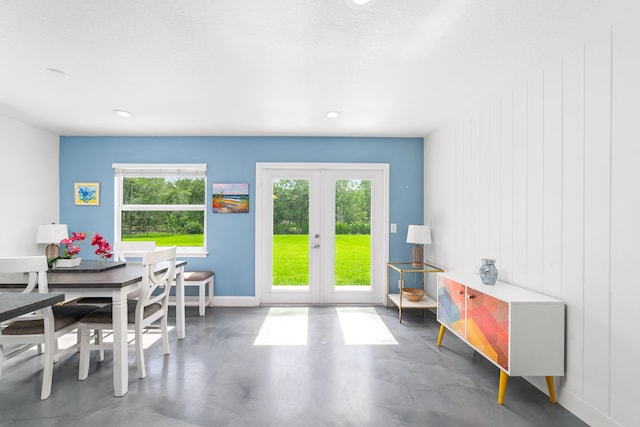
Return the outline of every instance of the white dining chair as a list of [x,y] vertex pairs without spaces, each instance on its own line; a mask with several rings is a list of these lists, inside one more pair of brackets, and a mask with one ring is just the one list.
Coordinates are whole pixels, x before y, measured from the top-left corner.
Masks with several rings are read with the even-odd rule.
[[115,241],[113,247],[114,261],[126,261],[134,258],[138,259],[142,259],[145,253],[156,250],[156,241]]
[[[77,305],[47,307],[32,314],[16,318],[0,326],[0,375],[4,360],[14,357],[35,346],[39,345],[39,352],[44,343],[43,377],[41,392],[41,400],[47,399],[51,393],[54,363],[61,357],[75,351],[79,346],[77,342],[69,347],[62,349],[58,349],[58,338],[78,328],[79,320],[97,307],[89,305]],[[24,287],[19,288],[21,292],[26,293],[33,292],[48,293],[47,270],[47,260],[45,256],[33,256],[31,257],[8,257],[0,258],[0,273],[14,274],[24,278]]]
[[[194,271],[185,271],[183,274],[183,285],[185,289],[190,288],[196,288],[198,295],[198,299],[195,301],[185,301],[185,306],[197,306],[199,311],[199,316],[205,316],[205,307],[213,307],[214,286],[215,278],[214,272],[210,270],[196,270]],[[171,306],[175,306],[176,304],[175,298],[170,297],[169,304]],[[172,287],[175,288],[176,284],[175,279],[172,283]]]
[[[156,245],[155,241],[116,241],[113,246],[114,262],[125,262],[128,260],[141,260],[146,252],[153,251],[156,249]],[[74,302],[78,304],[93,304],[102,306],[111,303],[111,298],[107,297],[83,297],[75,300]],[[133,293],[128,296],[128,298],[133,299],[137,298],[137,293]]]
[[[144,330],[160,319],[160,325],[164,354],[169,354],[169,349],[167,319],[168,298],[171,285],[175,273],[176,247],[144,253],[143,262],[144,270],[141,287],[137,300],[127,300],[127,315],[128,329],[135,331],[135,344],[139,378],[146,378],[142,335]],[[112,317],[112,303],[94,311],[80,320],[80,353],[79,380],[85,380],[88,376],[90,357],[90,350],[103,350],[112,347],[111,343],[106,343],[101,338],[92,343],[90,333],[94,329],[100,338],[104,330],[113,330]],[[155,274],[157,263],[168,263],[166,270],[162,273]],[[97,359],[101,361],[101,354]]]
[[[185,289],[190,288],[196,288],[198,295],[197,301],[189,301],[185,302],[185,306],[197,306],[199,310],[199,315],[204,316],[206,307],[213,307],[214,284],[215,278],[214,272],[209,270],[200,270],[196,271],[185,271],[183,275],[183,282]],[[156,243],[153,241],[116,241],[113,248],[115,261],[125,261],[135,258],[141,258],[145,252],[156,250]],[[170,296],[169,302],[169,306],[176,306],[175,299]],[[171,287],[175,289],[176,284],[174,279]],[[89,300],[86,302],[93,302]]]

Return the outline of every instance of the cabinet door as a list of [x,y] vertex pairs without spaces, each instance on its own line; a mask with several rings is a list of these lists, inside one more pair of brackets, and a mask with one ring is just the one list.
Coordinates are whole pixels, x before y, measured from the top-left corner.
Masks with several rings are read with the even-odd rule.
[[438,276],[437,315],[438,321],[457,334],[464,339],[465,335],[465,286],[450,279]]
[[467,308],[466,337],[467,341],[486,357],[494,362],[508,372],[509,366],[508,350],[509,346],[509,304],[471,288],[467,288]]

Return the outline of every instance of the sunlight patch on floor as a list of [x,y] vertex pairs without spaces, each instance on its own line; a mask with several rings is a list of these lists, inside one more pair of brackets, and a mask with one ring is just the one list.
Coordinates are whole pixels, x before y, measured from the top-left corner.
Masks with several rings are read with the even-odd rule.
[[343,333],[346,345],[398,345],[398,343],[373,307],[339,307],[336,308],[340,325]]
[[307,345],[308,307],[271,307],[269,311],[254,343],[255,346],[270,345]]

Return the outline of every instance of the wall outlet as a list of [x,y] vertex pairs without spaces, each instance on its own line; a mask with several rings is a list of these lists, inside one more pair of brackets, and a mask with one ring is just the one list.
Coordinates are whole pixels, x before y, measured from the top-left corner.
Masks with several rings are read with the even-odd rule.
[[390,224],[390,232],[392,233],[396,233],[397,231],[397,224]]
[[398,280],[398,288],[399,290],[402,286],[403,288],[403,283],[401,282],[404,282],[399,279]]

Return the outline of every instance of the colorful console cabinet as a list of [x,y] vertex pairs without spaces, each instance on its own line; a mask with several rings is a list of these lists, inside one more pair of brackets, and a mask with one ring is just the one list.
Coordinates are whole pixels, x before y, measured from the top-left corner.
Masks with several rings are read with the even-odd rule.
[[437,345],[441,345],[446,327],[498,367],[500,371],[498,403],[503,404],[508,376],[545,376],[551,401],[556,403],[553,376],[564,376],[564,302],[548,296],[498,281],[495,285],[484,285],[477,274],[439,273],[437,288],[437,318],[441,325]]

